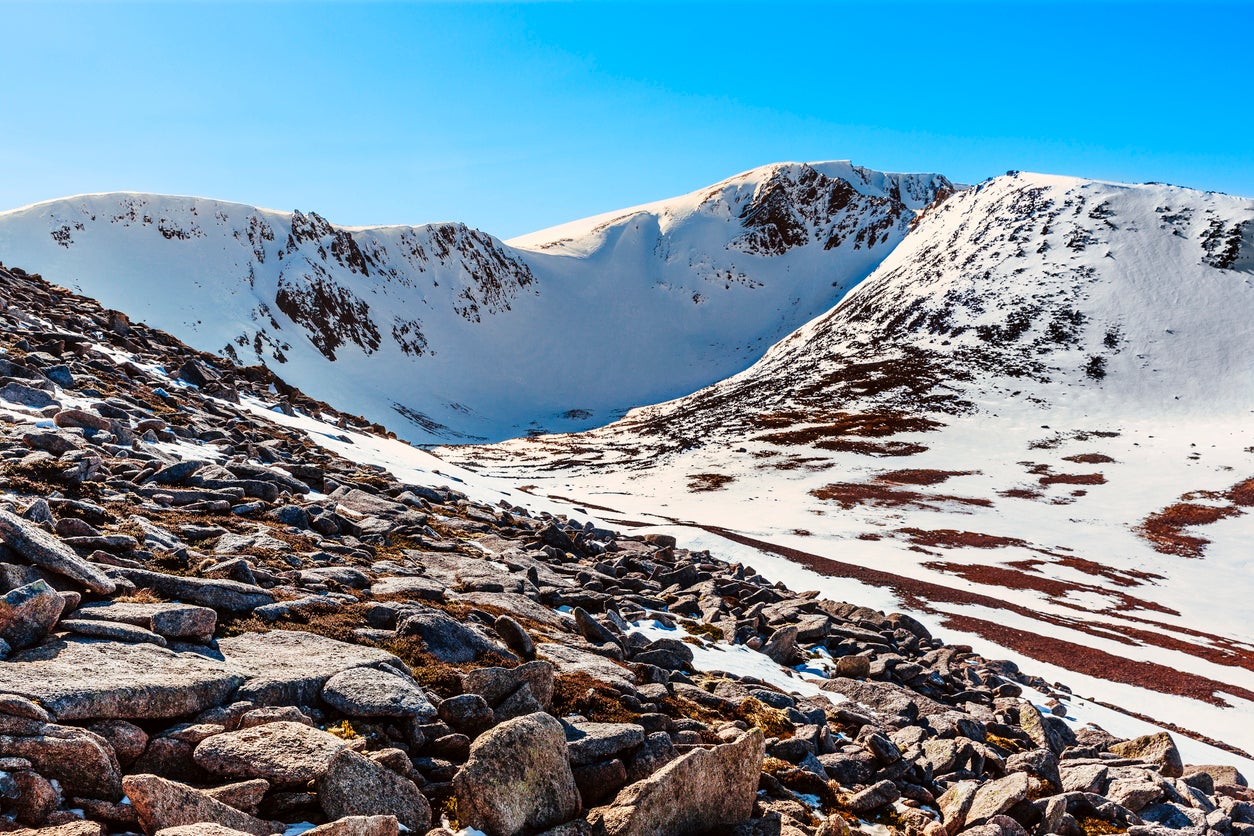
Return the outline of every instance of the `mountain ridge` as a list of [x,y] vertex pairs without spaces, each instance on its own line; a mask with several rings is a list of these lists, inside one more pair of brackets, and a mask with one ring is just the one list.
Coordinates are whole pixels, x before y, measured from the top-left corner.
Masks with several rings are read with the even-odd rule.
[[[774,341],[832,304],[904,237],[917,205],[953,187],[940,175],[887,175],[841,164],[826,164],[833,174],[846,171],[858,184],[831,178],[804,163],[761,167],[686,196],[652,204],[658,214],[640,211],[591,225],[580,253],[518,248],[458,223],[350,228],[335,226],[314,212],[283,213],[224,202],[126,193],[63,198],[0,214],[0,253],[32,270],[56,273],[79,289],[159,323],[203,350],[222,352],[242,362],[263,362],[318,398],[356,403],[372,420],[396,424],[414,441],[492,438],[601,424],[631,407],[682,394],[744,368]],[[600,373],[608,357],[617,359],[625,372],[612,384]],[[623,322],[643,322],[664,339],[642,340]]]

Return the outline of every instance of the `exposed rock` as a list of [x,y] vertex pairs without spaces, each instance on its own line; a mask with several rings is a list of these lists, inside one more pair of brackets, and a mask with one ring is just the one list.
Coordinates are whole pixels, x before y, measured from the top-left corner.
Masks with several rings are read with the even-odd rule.
[[391,815],[412,832],[423,833],[431,826],[431,810],[429,804],[413,782],[353,751],[344,748],[330,760],[324,775],[317,782],[319,802],[329,818],[334,819],[350,816]]
[[217,624],[217,612],[211,608],[177,603],[134,603],[104,602],[82,606],[74,612],[75,619],[88,619],[120,622],[142,627],[168,639],[204,642],[212,638]]
[[13,650],[19,650],[39,642],[51,632],[65,607],[65,600],[42,579],[13,590],[0,597],[0,636]]
[[754,729],[735,742],[721,745],[710,750],[696,749],[682,756],[646,779],[630,785],[620,792],[610,806],[599,811],[601,821],[608,836],[642,836],[665,833],[674,836],[685,836],[733,826],[748,818],[752,812],[764,753],[764,741],[760,730]]
[[116,583],[95,567],[80,558],[58,540],[33,524],[0,508],[0,535],[8,547],[34,565],[77,582],[96,593],[104,595],[112,594],[116,589]]
[[552,663],[560,673],[585,673],[622,691],[627,692],[634,690],[635,676],[630,670],[602,656],[574,647],[545,642],[536,646],[537,656]]
[[345,643],[311,633],[277,630],[264,633],[249,633],[220,640],[219,649],[229,662],[247,674],[247,683],[240,689],[238,697],[263,704],[315,705],[327,680],[337,674],[357,667],[389,666],[408,675],[409,671],[397,657],[385,651]]
[[859,814],[865,814],[892,803],[902,796],[894,782],[887,780],[883,780],[853,795],[849,800],[850,809]]
[[194,757],[195,763],[212,775],[233,780],[263,778],[277,785],[301,785],[324,774],[331,759],[347,745],[342,739],[300,723],[276,722],[206,738],[195,748]]
[[204,789],[205,794],[232,807],[255,816],[265,795],[270,788],[269,782],[263,779],[253,779],[215,787]]
[[1183,775],[1183,764],[1179,753],[1170,734],[1165,731],[1113,744],[1108,747],[1110,752],[1120,756],[1144,761],[1156,765],[1161,773],[1168,777],[1179,777]]
[[398,671],[388,668],[355,668],[333,675],[323,687],[321,697],[329,705],[350,717],[412,717],[425,724],[436,716],[436,710],[427,696],[417,684]]
[[121,779],[120,766],[111,748],[103,738],[84,729],[46,723],[31,735],[0,735],[0,757],[17,757],[27,759],[40,774],[59,781],[69,794],[115,801],[120,795]]
[[141,826],[146,834],[154,834],[164,829],[201,823],[214,823],[254,836],[269,836],[286,828],[281,825],[264,821],[227,805],[191,787],[151,775],[129,775],[123,781],[123,789],[136,809]]
[[982,824],[994,816],[1004,813],[1020,801],[1026,799],[1029,788],[1029,779],[1026,773],[1012,773],[1006,777],[981,785],[976,791],[966,815],[966,826]]
[[397,817],[386,815],[378,816],[355,816],[343,818],[305,831],[305,836],[398,836],[399,830]]
[[399,624],[397,631],[399,635],[416,637],[422,640],[427,652],[446,663],[462,663],[471,662],[483,655],[497,655],[504,658],[513,658],[513,654],[502,645],[495,642],[479,629],[470,625],[464,624],[437,610],[425,608],[408,616]]
[[769,641],[764,645],[761,652],[779,664],[787,666],[792,665],[797,654],[797,639],[798,631],[796,626],[788,625],[778,630],[771,636]]
[[482,830],[490,836],[509,836],[526,831],[536,832],[570,820],[579,812],[580,800],[568,760],[563,726],[547,714],[535,713],[505,722],[485,733],[472,745],[468,762],[457,774],[453,782],[459,820],[465,825]]
[[643,728],[638,725],[622,723],[598,723],[578,721],[565,723],[565,731],[570,761],[573,766],[580,766],[610,759],[625,751],[634,749],[643,743],[645,737]]
[[0,689],[34,699],[64,720],[162,718],[186,716],[226,701],[245,680],[234,668],[206,656],[186,651],[177,652],[147,644],[132,644],[79,639],[51,641],[17,654],[0,667]]
[[109,570],[109,575],[127,579],[138,587],[151,589],[161,596],[232,613],[244,613],[274,602],[274,595],[259,587],[235,581],[178,576],[128,567],[116,567]]

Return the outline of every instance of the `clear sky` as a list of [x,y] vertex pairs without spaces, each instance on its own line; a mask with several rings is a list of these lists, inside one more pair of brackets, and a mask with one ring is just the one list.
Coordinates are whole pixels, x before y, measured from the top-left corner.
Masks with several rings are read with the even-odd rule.
[[758,165],[785,160],[845,159],[883,170],[940,172],[969,183],[1015,168],[1129,181],[1158,180],[1254,197],[1254,3],[1134,3],[682,2],[426,3],[0,2],[0,209],[80,192],[130,190],[202,195],[281,209],[313,210],[344,225],[461,220],[504,238],[573,219],[690,191]]

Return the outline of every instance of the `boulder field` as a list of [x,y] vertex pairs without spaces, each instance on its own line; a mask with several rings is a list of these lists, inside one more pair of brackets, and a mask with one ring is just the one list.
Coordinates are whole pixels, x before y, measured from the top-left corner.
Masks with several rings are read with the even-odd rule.
[[[788,589],[716,554],[684,550],[671,537],[609,530],[502,501],[487,504],[451,487],[403,483],[381,467],[348,461],[239,405],[251,396],[355,432],[387,432],[302,395],[262,368],[238,368],[19,270],[0,271],[0,831],[86,836],[141,832],[153,836],[472,834],[546,836],[799,836],[900,833],[909,836],[1167,836],[1254,836],[1254,795],[1233,767],[1185,764],[1167,732],[1129,740],[1067,721],[1067,690],[942,640],[913,618]],[[731,652],[755,654],[762,678],[719,671],[707,660]],[[792,668],[826,664],[827,677],[800,677]]]

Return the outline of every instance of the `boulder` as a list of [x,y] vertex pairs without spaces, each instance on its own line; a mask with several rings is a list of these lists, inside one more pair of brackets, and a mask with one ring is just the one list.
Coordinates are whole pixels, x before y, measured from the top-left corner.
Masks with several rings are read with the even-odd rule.
[[46,826],[33,830],[20,830],[12,831],[12,836],[106,836],[106,829],[101,823],[90,821],[76,821],[70,823],[52,826]]
[[80,558],[68,547],[36,525],[0,508],[0,537],[11,550],[33,565],[70,579],[101,595],[112,595],[117,587],[116,583],[95,566]]
[[1016,804],[1026,798],[1030,787],[1029,776],[1022,772],[1015,772],[1004,778],[981,784],[976,791],[966,814],[966,826],[983,824],[993,817],[1004,813]]
[[155,836],[248,836],[247,832],[212,823],[199,823],[166,828],[158,831]]
[[752,815],[764,754],[764,740],[760,730],[754,728],[734,742],[708,749],[695,749],[667,765],[653,775],[622,790],[611,805],[596,812],[608,836],[650,836],[664,833],[670,836],[687,836],[732,828]]
[[424,833],[431,827],[431,809],[429,803],[412,781],[352,750],[344,749],[337,753],[330,761],[324,774],[317,782],[319,802],[330,820],[350,816],[390,815],[412,832]]
[[84,639],[53,640],[17,654],[0,667],[0,690],[34,699],[64,720],[125,719],[156,719],[187,716],[225,702],[245,680],[241,673],[220,661],[189,651],[177,652],[150,644],[135,644]]
[[402,661],[392,654],[378,649],[354,645],[306,632],[276,630],[263,633],[249,633],[219,640],[219,650],[231,664],[247,675],[247,681],[239,691],[238,698],[261,704],[288,705],[316,705],[326,682],[332,677],[344,671],[360,667],[388,666],[408,675],[409,671]]
[[423,690],[410,678],[391,668],[352,668],[332,676],[323,687],[321,697],[328,705],[349,717],[412,717],[422,724],[435,718],[436,710]]
[[397,629],[398,635],[419,638],[428,653],[445,663],[470,663],[485,654],[493,654],[506,658],[516,658],[504,645],[494,641],[478,628],[461,622],[440,611],[425,607],[403,618]]
[[1112,744],[1107,748],[1110,752],[1121,757],[1141,760],[1155,765],[1165,777],[1181,777],[1183,773],[1183,765],[1180,754],[1170,734],[1166,731]]
[[617,757],[622,753],[636,748],[644,742],[644,730],[640,725],[621,723],[603,723],[580,721],[564,723],[569,756],[572,766],[583,766]]
[[789,625],[776,630],[760,651],[779,664],[787,666],[792,665],[797,654],[797,638],[798,632],[797,627]]
[[894,802],[900,798],[901,794],[896,785],[891,780],[883,780],[851,796],[849,800],[850,809],[859,814],[865,814],[871,812]]
[[0,636],[13,650],[19,650],[37,643],[51,633],[61,615],[65,605],[65,599],[42,579],[13,590],[0,597]]
[[43,723],[34,734],[26,735],[0,735],[0,757],[14,757],[27,759],[42,776],[59,781],[69,795],[110,800],[115,800],[121,796],[121,770],[115,754],[107,742],[98,735],[84,729]]
[[168,828],[205,823],[216,824],[254,836],[269,836],[287,829],[282,824],[264,821],[221,802],[192,787],[151,775],[128,775],[123,781],[123,789],[135,808],[143,831],[150,836]]
[[270,783],[263,779],[252,779],[202,790],[207,795],[232,807],[247,813],[255,815],[265,795],[270,789]]
[[196,764],[212,775],[232,780],[263,778],[277,785],[290,786],[302,785],[323,775],[333,757],[346,747],[345,741],[326,732],[298,723],[281,721],[209,737],[196,746],[193,757]]
[[511,836],[525,831],[536,832],[568,821],[580,812],[580,798],[567,756],[567,747],[563,728],[557,720],[544,713],[535,713],[507,721],[483,734],[471,747],[469,759],[452,780],[459,820],[463,826],[475,827],[491,836]]

